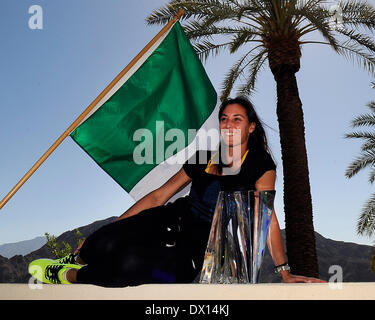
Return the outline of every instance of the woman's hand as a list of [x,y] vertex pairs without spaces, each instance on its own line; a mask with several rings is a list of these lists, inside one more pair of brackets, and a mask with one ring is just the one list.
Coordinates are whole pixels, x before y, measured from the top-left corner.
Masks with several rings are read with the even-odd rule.
[[328,282],[317,278],[303,276],[295,275],[292,274],[288,271],[282,271],[281,274],[283,283],[325,283]]

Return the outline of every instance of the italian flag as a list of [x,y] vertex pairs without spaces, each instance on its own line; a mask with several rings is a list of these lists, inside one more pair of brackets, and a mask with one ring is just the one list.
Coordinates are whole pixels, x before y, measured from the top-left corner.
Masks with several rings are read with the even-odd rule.
[[[143,196],[159,187],[181,168],[182,162],[189,158],[195,151],[199,134],[217,126],[217,109],[218,101],[216,92],[207,75],[194,49],[191,45],[178,21],[177,21],[150,47],[144,51],[140,58],[117,82],[97,104],[70,135],[73,140],[106,172],[137,201]],[[142,164],[135,160],[135,153],[138,150],[141,157],[147,153],[149,157]],[[166,135],[178,131],[178,136]],[[195,129],[197,135],[192,137]],[[181,145],[181,134],[184,138]]]

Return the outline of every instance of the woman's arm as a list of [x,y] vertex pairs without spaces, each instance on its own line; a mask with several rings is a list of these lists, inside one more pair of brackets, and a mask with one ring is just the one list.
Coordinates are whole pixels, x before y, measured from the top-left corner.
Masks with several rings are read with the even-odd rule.
[[[270,225],[267,242],[269,250],[273,260],[275,266],[281,265],[287,262],[286,255],[285,257],[283,242],[280,229],[276,215],[273,209]],[[276,173],[273,169],[264,173],[262,177],[258,179],[255,186],[257,191],[275,190],[275,185]],[[289,271],[285,270],[280,272],[283,282],[326,282],[319,279],[301,276],[293,275]]]
[[[187,185],[191,182],[191,178],[187,175],[183,169],[181,169],[173,176],[163,185],[159,188],[148,194],[138,201],[124,213],[115,220],[116,221],[130,217],[135,215],[146,209],[154,207],[165,204],[171,197],[181,190]],[[78,254],[85,241],[83,240],[73,254]]]
[[[267,244],[275,266],[283,264],[287,261],[285,256],[282,237],[277,218],[274,209],[272,213],[271,219],[267,241]],[[273,169],[264,173],[262,177],[258,179],[255,186],[257,191],[275,190],[275,185],[276,173]],[[290,272],[286,271],[281,271],[281,275],[283,278]]]
[[148,194],[138,201],[124,213],[116,219],[116,221],[133,216],[137,214],[146,209],[158,206],[163,205],[174,195],[181,190],[187,185],[191,182],[191,178],[185,173],[184,169],[181,169],[164,184],[159,188],[155,190]]

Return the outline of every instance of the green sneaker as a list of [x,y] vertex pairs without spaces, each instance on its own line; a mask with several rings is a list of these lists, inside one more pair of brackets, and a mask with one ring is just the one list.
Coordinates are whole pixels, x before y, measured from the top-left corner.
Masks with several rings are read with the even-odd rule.
[[73,264],[60,264],[54,263],[54,261],[50,259],[38,259],[31,262],[28,269],[30,274],[35,278],[40,281],[44,283],[51,284],[69,284],[71,283],[63,279],[64,272],[71,268],[80,269],[81,266]]

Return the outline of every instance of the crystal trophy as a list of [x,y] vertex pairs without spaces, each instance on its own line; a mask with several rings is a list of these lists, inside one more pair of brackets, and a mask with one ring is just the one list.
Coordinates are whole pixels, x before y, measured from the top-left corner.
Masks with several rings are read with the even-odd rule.
[[221,191],[219,194],[214,214],[203,265],[200,277],[200,283],[258,283],[260,269],[267,241],[268,232],[272,213],[275,194],[274,190],[268,191]]

